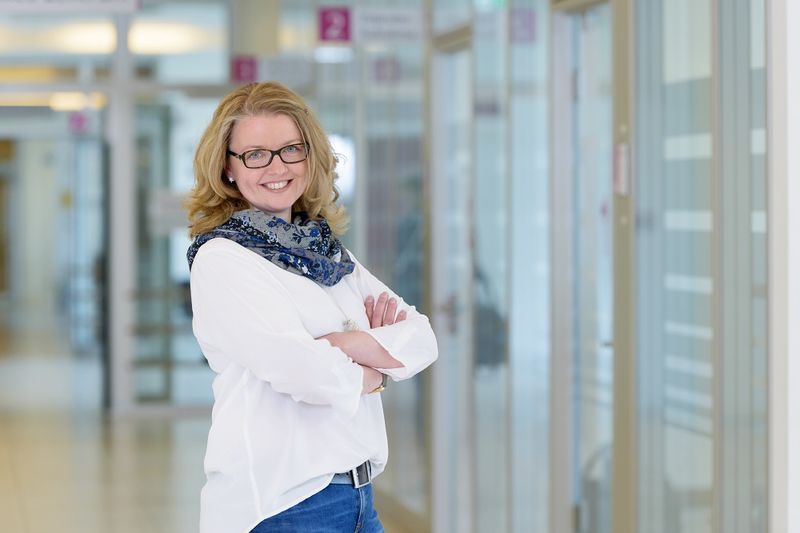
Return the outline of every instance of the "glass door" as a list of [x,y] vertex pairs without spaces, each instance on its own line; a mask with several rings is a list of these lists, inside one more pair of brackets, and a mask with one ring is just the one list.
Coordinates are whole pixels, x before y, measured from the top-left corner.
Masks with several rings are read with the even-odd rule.
[[613,343],[614,288],[612,115],[613,107],[611,14],[609,5],[600,5],[578,13],[556,13],[554,19],[554,77],[557,124],[554,124],[554,259],[553,290],[559,315],[552,318],[562,324],[555,326],[554,374],[568,390],[555,391],[552,415],[554,419],[570,414],[570,423],[561,425],[560,435],[570,435],[562,443],[569,453],[563,452],[563,463],[570,477],[561,492],[564,502],[558,527],[582,533],[611,533],[611,512],[614,348]]
[[[440,345],[440,362],[435,366],[439,376],[435,388],[443,396],[432,403],[440,411],[434,425],[441,432],[434,461],[439,470],[434,491],[435,504],[434,530],[459,532],[511,531],[511,460],[509,404],[509,232],[510,220],[507,129],[508,125],[505,71],[496,67],[506,52],[503,46],[504,10],[476,10],[476,23],[486,27],[482,34],[468,35],[455,46],[451,43],[434,56],[432,100],[433,122],[431,148],[433,208],[433,313]],[[532,465],[521,462],[520,468],[532,469]]]
[[[95,410],[108,402],[107,355],[106,229],[107,213],[105,207],[106,183],[104,175],[105,151],[101,136],[101,112],[96,109],[66,109],[50,104],[64,98],[66,93],[39,91],[24,95],[30,105],[16,105],[10,102],[0,106],[0,235],[2,241],[0,295],[0,360],[3,364],[1,370],[17,388],[8,391],[16,406],[61,407]],[[13,375],[25,368],[34,368],[43,375],[65,375],[64,379],[42,391],[32,389]]]
[[442,52],[434,55],[432,97],[432,131],[436,132],[431,141],[431,180],[434,206],[432,219],[433,257],[433,321],[436,326],[439,345],[439,361],[433,368],[434,390],[433,404],[434,414],[434,505],[433,530],[439,532],[472,532],[473,487],[471,390],[472,360],[472,288],[473,254],[470,233],[472,145],[471,113],[472,109],[470,54],[466,47],[455,51]]
[[173,90],[156,96],[140,97],[137,102],[135,116],[137,158],[136,175],[137,218],[136,228],[137,262],[136,319],[134,351],[134,392],[137,405],[154,409],[205,408],[212,403],[211,383],[213,376],[194,338],[191,327],[191,303],[189,297],[189,273],[186,261],[186,251],[190,243],[186,227],[185,196],[193,184],[192,159],[197,141],[222,94],[213,88],[207,95],[196,96],[186,91]]
[[547,216],[548,212],[546,138],[546,40],[537,39],[547,28],[535,15],[542,3],[520,2],[512,10],[504,3],[473,5],[471,24],[443,34],[435,34],[431,69],[430,180],[433,204],[431,220],[433,319],[440,345],[440,360],[434,368],[434,490],[434,532],[476,532],[547,531],[547,420],[549,319]]
[[572,146],[575,162],[573,173],[575,188],[573,212],[573,234],[575,285],[576,291],[573,303],[576,313],[573,356],[575,361],[574,396],[577,434],[573,450],[577,468],[575,496],[579,519],[576,530],[580,533],[611,533],[611,481],[613,414],[613,274],[612,167],[612,142],[611,23],[609,5],[604,5],[588,11],[573,19],[576,83],[576,108]]
[[704,1],[643,3],[636,9],[635,23],[637,120],[636,125],[636,215],[637,373],[638,491],[639,497],[638,530],[656,533],[742,533],[768,530],[768,360],[767,197],[766,52],[765,0],[737,0],[729,2]]

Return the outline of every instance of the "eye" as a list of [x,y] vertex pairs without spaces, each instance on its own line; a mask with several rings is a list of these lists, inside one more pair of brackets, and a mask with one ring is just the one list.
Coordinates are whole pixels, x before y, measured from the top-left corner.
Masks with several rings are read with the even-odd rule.
[[266,152],[263,150],[252,150],[245,153],[245,159],[250,162],[254,162],[262,160],[266,157]]
[[291,145],[284,147],[282,150],[283,153],[289,155],[295,154],[300,151],[300,147],[297,145]]

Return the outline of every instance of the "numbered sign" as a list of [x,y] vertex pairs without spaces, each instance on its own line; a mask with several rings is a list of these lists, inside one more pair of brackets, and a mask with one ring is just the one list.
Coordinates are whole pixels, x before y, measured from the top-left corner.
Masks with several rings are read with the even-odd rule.
[[349,42],[351,39],[351,10],[347,7],[333,7],[329,6],[319,8],[318,13],[318,19],[319,41],[324,42]]
[[238,83],[246,83],[256,81],[258,78],[258,65],[256,57],[253,56],[237,55],[231,58],[231,81]]

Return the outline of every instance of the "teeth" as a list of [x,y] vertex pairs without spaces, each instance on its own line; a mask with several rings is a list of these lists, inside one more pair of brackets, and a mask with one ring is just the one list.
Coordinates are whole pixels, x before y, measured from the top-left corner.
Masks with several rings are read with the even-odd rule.
[[266,187],[272,190],[278,190],[284,188],[288,184],[288,180],[284,181],[276,182],[266,184]]

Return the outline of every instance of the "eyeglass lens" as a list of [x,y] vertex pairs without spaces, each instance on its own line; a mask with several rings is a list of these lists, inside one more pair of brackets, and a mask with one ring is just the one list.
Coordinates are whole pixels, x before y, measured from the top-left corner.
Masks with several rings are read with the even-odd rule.
[[301,162],[307,158],[307,147],[303,144],[292,144],[275,151],[267,149],[258,149],[246,151],[241,155],[241,159],[248,168],[258,168],[268,166],[276,154],[285,163],[289,164]]

